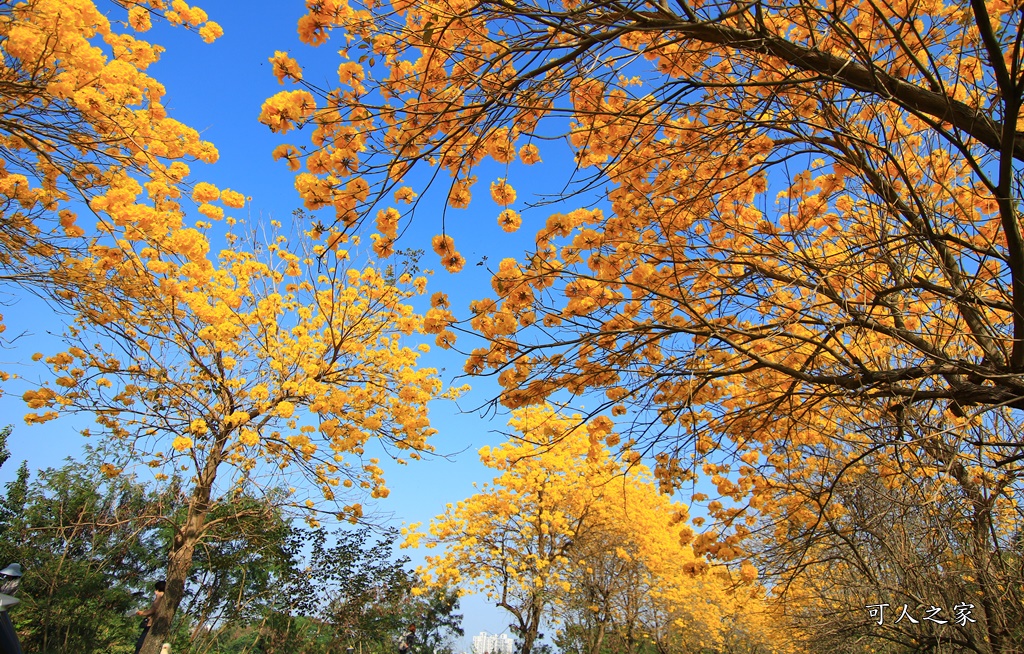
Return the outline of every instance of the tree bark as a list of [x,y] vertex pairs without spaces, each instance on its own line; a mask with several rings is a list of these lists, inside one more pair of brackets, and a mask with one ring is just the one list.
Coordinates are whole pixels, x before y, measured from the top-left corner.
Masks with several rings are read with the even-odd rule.
[[169,640],[172,620],[184,595],[185,583],[192,565],[194,553],[202,535],[209,507],[198,509],[194,500],[189,509],[185,524],[175,535],[168,559],[165,595],[152,619],[153,623],[148,634],[140,654],[159,654],[161,645]]
[[520,636],[522,640],[519,654],[531,654],[534,645],[538,635],[543,607],[542,602],[535,598],[528,610],[527,620],[520,632]]
[[607,614],[605,613],[599,622],[596,635],[590,649],[590,654],[599,654],[602,646],[606,629],[607,619]]
[[189,503],[184,524],[175,532],[168,558],[165,595],[152,620],[152,625],[139,654],[159,654],[161,645],[169,640],[173,618],[183,598],[187,578],[192,566],[195,549],[204,535],[207,517],[211,507],[211,495],[227,434],[221,433],[197,478]]

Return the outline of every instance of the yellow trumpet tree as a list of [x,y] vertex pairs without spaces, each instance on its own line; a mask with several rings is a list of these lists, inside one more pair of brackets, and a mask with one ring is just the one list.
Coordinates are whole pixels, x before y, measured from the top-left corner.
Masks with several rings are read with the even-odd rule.
[[113,454],[103,471],[116,476],[125,465],[146,464],[161,478],[172,472],[190,481],[182,521],[176,524],[168,558],[167,593],[143,651],[158,651],[183,593],[193,555],[214,524],[210,513],[245,490],[276,488],[298,478],[289,501],[315,524],[318,510],[354,521],[363,515],[359,497],[386,498],[388,491],[378,459],[364,456],[368,441],[379,441],[385,452],[405,463],[430,450],[427,402],[447,395],[434,369],[418,367],[418,357],[430,347],[416,339],[423,331],[423,318],[413,311],[408,302],[425,288],[425,280],[352,263],[341,243],[346,237],[306,233],[292,248],[283,235],[250,254],[236,243],[213,259],[202,256],[209,244],[199,230],[179,230],[170,236],[181,248],[194,250],[190,259],[161,256],[156,248],[120,249],[106,262],[107,247],[93,246],[90,257],[74,262],[86,275],[105,268],[105,282],[77,287],[67,302],[78,311],[68,350],[45,358],[55,377],[54,382],[25,393],[30,422],[46,421],[65,411],[93,414]]
[[709,651],[789,652],[800,651],[791,624],[781,619],[774,601],[756,581],[758,573],[749,560],[731,570],[723,565],[711,566],[705,557],[695,557],[691,543],[703,537],[685,523],[688,512],[659,491],[646,467],[634,464],[628,472],[610,483],[590,519],[585,538],[575,541],[568,573],[569,588],[552,612],[561,633],[558,644],[565,651],[592,654],[611,651],[632,654],[643,651],[678,652]]
[[[593,457],[588,456],[588,437],[564,439],[565,434],[574,430],[587,430],[597,439],[604,425],[580,426],[578,416],[566,418],[549,407],[533,407],[515,413],[509,425],[521,436],[496,447],[485,447],[479,452],[482,463],[500,474],[489,484],[484,484],[478,493],[449,507],[430,524],[426,547],[444,546],[441,554],[427,556],[425,565],[419,571],[428,587],[458,587],[483,591],[489,599],[512,615],[522,654],[529,654],[549,609],[570,591],[567,571],[577,542],[585,538],[593,511],[619,468],[605,448],[595,447]],[[406,540],[406,546],[416,546],[424,534],[413,527]]]
[[[987,631],[994,622],[1006,630],[1008,651],[1024,642],[1024,584],[1021,507],[1013,492],[994,489],[1019,485],[1019,477],[989,477],[984,471],[954,458],[942,466],[903,443],[892,442],[829,484],[827,494],[804,482],[788,484],[792,504],[802,503],[804,514],[778,531],[766,530],[762,535],[772,547],[750,546],[759,553],[758,565],[777,572],[773,580],[787,586],[786,600],[778,608],[792,617],[809,649],[829,652],[859,642],[866,653],[884,640],[893,651],[948,647],[988,651]],[[968,441],[991,436],[992,424],[964,429],[960,436]]]
[[419,571],[427,587],[461,587],[485,592],[489,599],[512,615],[522,654],[530,654],[542,624],[555,624],[560,628],[559,644],[586,654],[598,654],[608,648],[632,654],[655,642],[662,652],[676,652],[722,646],[729,642],[763,647],[772,652],[789,651],[791,639],[772,627],[763,589],[753,584],[757,574],[749,562],[739,567],[735,578],[722,566],[712,569],[705,557],[695,556],[689,544],[697,537],[687,524],[688,510],[660,493],[643,465],[628,467],[614,460],[605,442],[617,439],[609,419],[599,417],[585,424],[580,416],[564,416],[547,405],[514,410],[510,425],[517,433],[510,442],[480,450],[481,461],[499,474],[471,497],[450,506],[432,522],[426,535],[415,524],[407,534],[406,546],[425,542],[427,548],[444,548],[440,554],[429,555]]
[[[908,481],[941,474],[956,501],[970,556],[981,558],[980,652],[1012,651],[1014,619],[999,608],[997,562],[1010,557],[1020,512],[991,513],[988,506],[1016,502],[1022,490],[1020,410],[1024,409],[1024,238],[1020,220],[1024,85],[1024,22],[1016,4],[992,1],[951,2],[602,0],[401,0],[368,3],[316,0],[298,26],[310,45],[343,37],[337,88],[323,94],[303,86],[301,64],[282,53],[273,59],[279,78],[298,86],[267,101],[262,121],[281,132],[300,122],[312,127],[312,147],[281,146],[276,153],[296,169],[307,203],[333,207],[340,222],[354,225],[368,203],[423,194],[413,168],[432,167],[451,176],[446,199],[451,210],[477,206],[481,195],[502,208],[496,220],[508,232],[526,225],[527,178],[556,177],[585,194],[575,203],[569,196],[536,226],[535,246],[523,257],[503,261],[493,277],[494,296],[473,303],[470,325],[489,342],[470,356],[466,371],[498,373],[505,407],[514,409],[569,395],[605,397],[590,410],[630,416],[634,438],[658,459],[655,473],[669,491],[706,477],[719,496],[703,498],[716,528],[694,548],[716,557],[735,553],[720,540],[762,528],[785,549],[789,529],[814,529],[844,510],[832,488],[857,467],[898,450]],[[450,271],[462,268],[457,220],[447,217],[433,248]],[[378,252],[388,255],[408,216],[378,223]],[[352,184],[372,190],[361,205],[344,194]],[[799,559],[780,573],[796,575],[806,568]]]
[[[337,517],[357,519],[361,512],[358,497],[387,495],[380,466],[362,457],[368,439],[379,439],[396,456],[411,459],[430,448],[426,402],[445,394],[433,369],[417,367],[424,322],[407,304],[427,282],[349,261],[343,234],[313,230],[299,237],[293,248],[282,235],[260,245],[212,231],[213,224],[246,203],[239,192],[189,180],[189,161],[214,162],[218,152],[193,129],[171,118],[161,103],[165,88],[146,72],[163,48],[139,37],[160,20],[194,31],[208,43],[222,33],[204,11],[181,0],[114,1],[104,12],[91,0],[0,0],[0,266],[5,278],[32,285],[71,313],[67,351],[43,357],[55,379],[25,392],[29,422],[44,422],[70,410],[95,415],[102,435],[110,439],[111,460],[102,469],[110,475],[139,462],[190,479],[183,521],[175,526],[167,573],[168,591],[143,652],[157,652],[181,598],[194,550],[209,532],[211,511],[247,487],[282,483],[281,475],[302,477],[314,495],[294,502],[313,513],[325,502],[344,504]],[[227,238],[224,250],[211,255],[211,244]],[[186,210],[192,204],[201,218],[190,222]]]

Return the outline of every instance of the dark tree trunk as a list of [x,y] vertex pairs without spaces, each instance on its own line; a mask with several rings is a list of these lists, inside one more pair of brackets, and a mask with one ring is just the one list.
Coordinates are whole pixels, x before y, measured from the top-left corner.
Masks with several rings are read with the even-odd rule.
[[192,566],[195,549],[204,535],[207,520],[211,507],[211,493],[227,435],[221,434],[213,446],[197,480],[190,499],[184,524],[175,532],[168,558],[165,595],[152,620],[152,625],[139,654],[159,654],[162,644],[169,640],[172,621],[184,595],[185,585]]

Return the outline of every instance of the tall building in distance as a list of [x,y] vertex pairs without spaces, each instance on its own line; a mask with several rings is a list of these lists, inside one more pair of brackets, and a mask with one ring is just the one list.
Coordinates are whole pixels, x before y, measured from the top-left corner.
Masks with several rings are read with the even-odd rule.
[[472,638],[472,654],[512,654],[514,649],[514,641],[507,634],[493,635],[486,632],[482,632]]

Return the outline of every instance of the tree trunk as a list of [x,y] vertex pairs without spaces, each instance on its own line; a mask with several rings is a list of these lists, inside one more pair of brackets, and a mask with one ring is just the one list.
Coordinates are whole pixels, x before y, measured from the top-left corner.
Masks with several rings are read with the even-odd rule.
[[173,618],[183,598],[186,581],[191,568],[195,549],[205,532],[206,520],[211,508],[211,494],[226,435],[222,434],[210,453],[197,480],[190,499],[184,524],[174,535],[168,558],[165,595],[152,619],[152,625],[139,654],[160,654],[161,645],[169,639]]
[[946,462],[948,471],[957,482],[970,507],[971,535],[971,545],[980,593],[978,600],[985,618],[984,627],[990,651],[994,654],[1013,654],[1019,651],[1015,644],[1009,641],[1009,632],[1005,611],[1000,600],[1004,592],[998,589],[1002,580],[994,569],[998,555],[997,543],[993,535],[993,523],[994,497],[987,497],[979,483],[968,471],[954,449],[939,437],[924,442],[925,451],[937,461]]
[[597,632],[595,637],[591,645],[589,654],[599,654],[601,650],[606,629],[607,618],[605,613],[602,617],[598,625]]
[[187,578],[192,565],[194,552],[202,534],[208,509],[198,510],[195,501],[190,506],[185,524],[182,529],[175,534],[169,555],[166,579],[166,590],[162,601],[152,619],[152,624],[140,654],[159,654],[161,645],[169,639],[172,620],[183,597]]
[[519,654],[531,654],[533,647],[538,635],[543,605],[536,597],[528,610],[528,616],[520,634],[522,641]]

